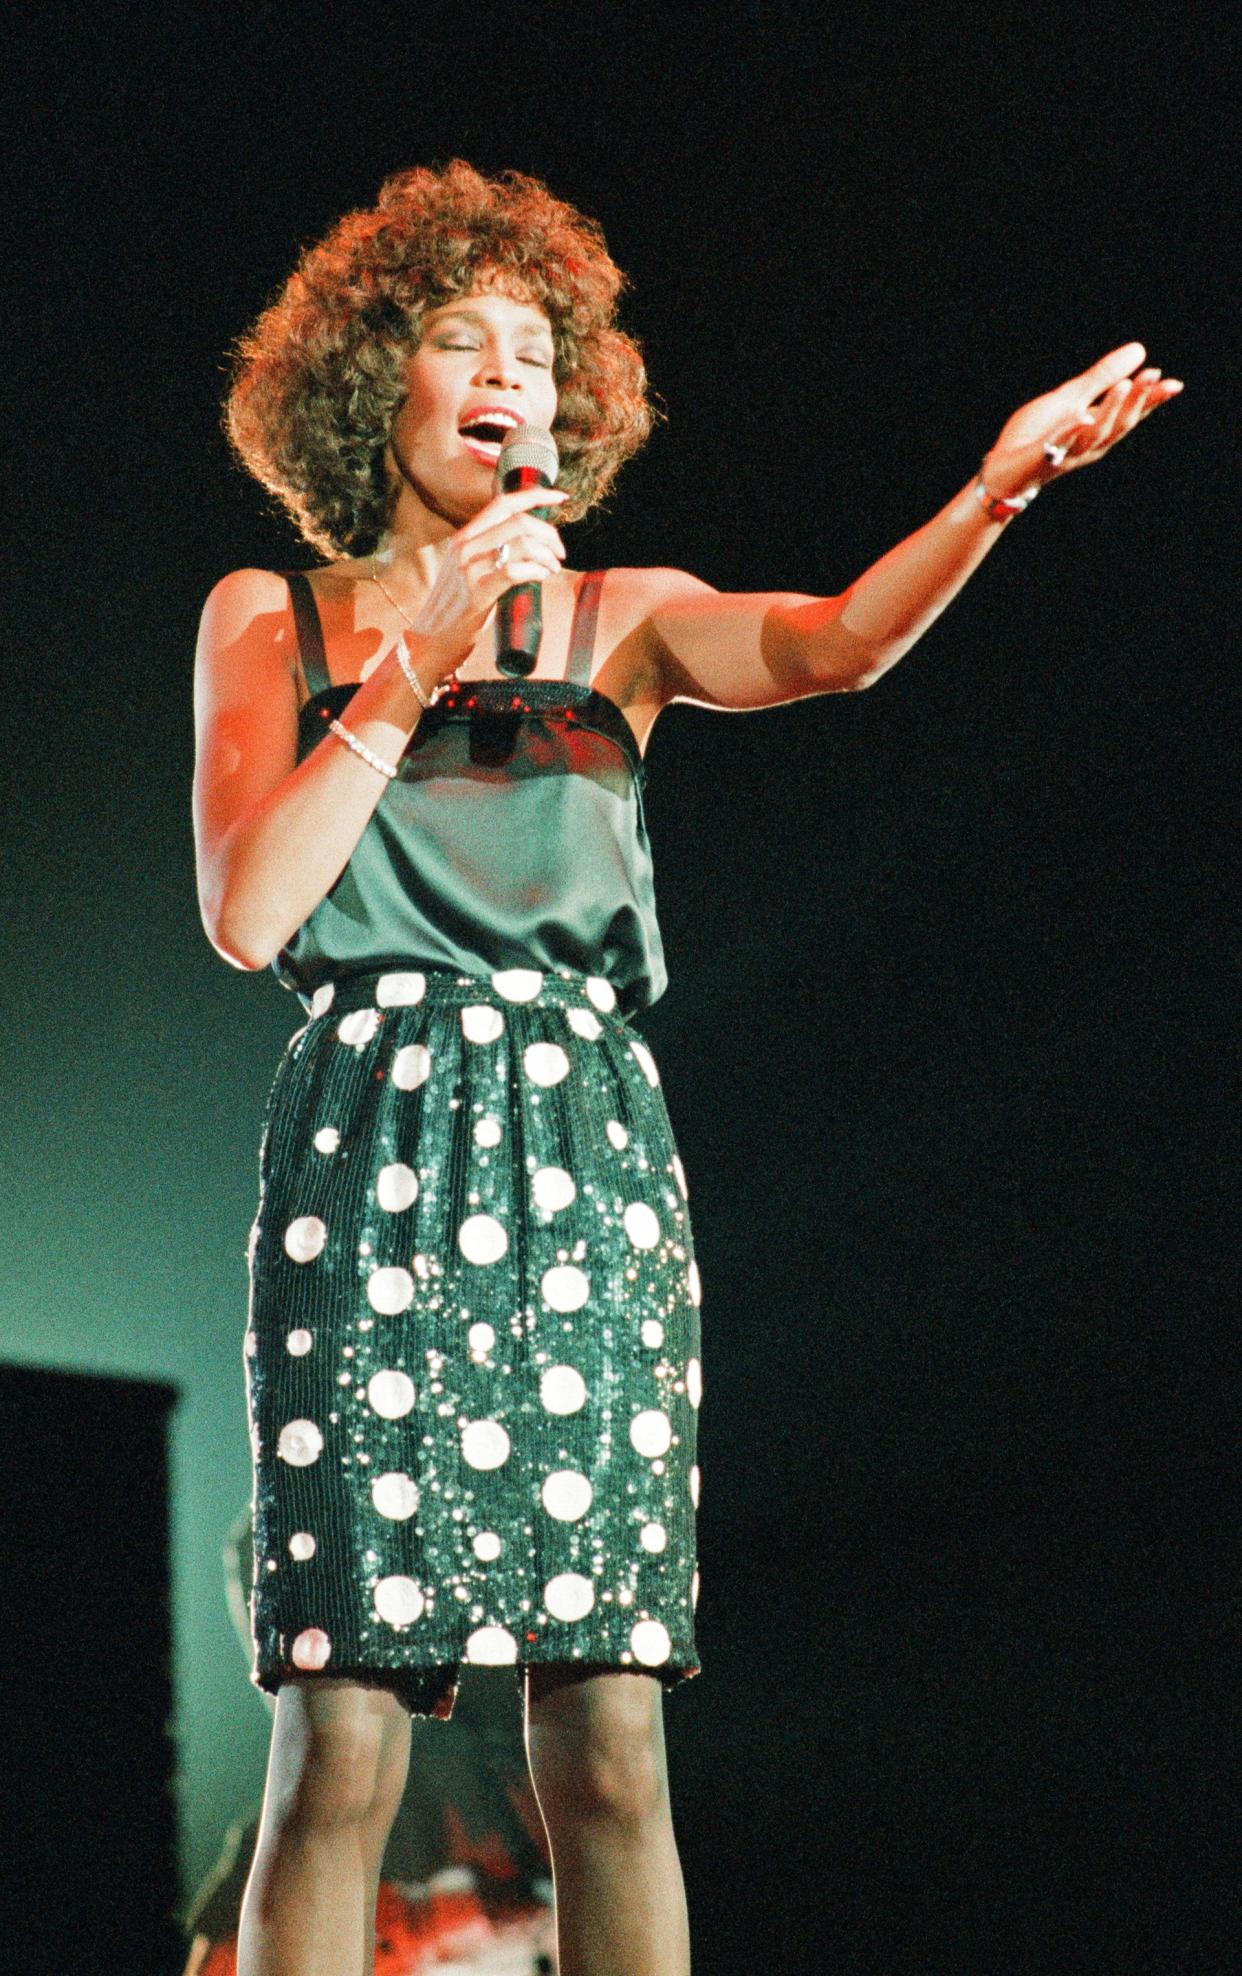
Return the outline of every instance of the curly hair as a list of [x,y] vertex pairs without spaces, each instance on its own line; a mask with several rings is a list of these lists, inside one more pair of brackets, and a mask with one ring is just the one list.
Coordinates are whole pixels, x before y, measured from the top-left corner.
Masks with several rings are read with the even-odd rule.
[[652,423],[644,364],[636,342],[615,327],[616,306],[625,278],[609,256],[599,226],[550,194],[541,181],[515,171],[490,180],[462,160],[438,169],[416,168],[386,180],[375,208],[345,215],[320,243],[307,249],[279,295],[236,346],[224,428],[241,463],[287,508],[304,540],[326,555],[367,554],[388,524],[398,490],[385,473],[384,449],[405,391],[405,363],[418,346],[425,312],[488,283],[510,289],[544,310],[552,327],[559,401],[554,430],[562,463],[558,483],[570,494],[557,519],[575,520],[602,498],[622,464],[644,443]]

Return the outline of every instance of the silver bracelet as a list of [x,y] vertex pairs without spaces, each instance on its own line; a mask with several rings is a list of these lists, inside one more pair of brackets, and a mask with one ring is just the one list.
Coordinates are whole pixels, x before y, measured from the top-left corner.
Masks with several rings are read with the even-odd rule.
[[435,702],[446,689],[448,682],[442,682],[429,697],[414,670],[404,646],[404,633],[396,641],[395,649],[399,667],[424,711],[429,711]]
[[1024,511],[1037,496],[1041,489],[1037,484],[1022,494],[1011,497],[994,496],[986,486],[983,469],[986,464],[986,456],[973,489],[989,520],[996,522],[1003,522]]
[[389,780],[395,779],[398,774],[397,768],[386,762],[376,754],[355,734],[338,719],[334,718],[329,721],[329,731],[348,746],[350,750]]

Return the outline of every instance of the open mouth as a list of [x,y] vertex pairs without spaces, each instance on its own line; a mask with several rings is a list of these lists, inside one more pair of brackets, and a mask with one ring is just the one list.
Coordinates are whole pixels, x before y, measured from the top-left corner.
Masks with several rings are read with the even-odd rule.
[[507,411],[493,411],[489,409],[467,419],[458,430],[466,450],[482,461],[494,466],[498,460],[505,440],[522,422],[518,416]]

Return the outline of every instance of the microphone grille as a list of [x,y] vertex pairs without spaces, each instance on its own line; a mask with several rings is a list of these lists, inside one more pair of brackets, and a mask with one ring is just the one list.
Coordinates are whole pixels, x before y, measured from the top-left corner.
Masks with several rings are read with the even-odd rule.
[[548,430],[530,425],[522,425],[512,430],[503,444],[496,468],[498,483],[509,472],[518,468],[533,468],[545,476],[550,485],[555,483],[559,469],[559,456],[555,441]]

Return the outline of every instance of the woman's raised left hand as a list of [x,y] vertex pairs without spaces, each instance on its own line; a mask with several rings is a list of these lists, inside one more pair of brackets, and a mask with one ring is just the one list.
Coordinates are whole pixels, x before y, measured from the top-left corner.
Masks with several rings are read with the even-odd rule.
[[1158,406],[1178,394],[1183,387],[1179,379],[1163,378],[1159,369],[1141,368],[1146,354],[1143,344],[1133,341],[1108,353],[1084,372],[1020,408],[1010,417],[983,463],[986,488],[994,497],[1013,498],[1073,470],[1098,461]]

